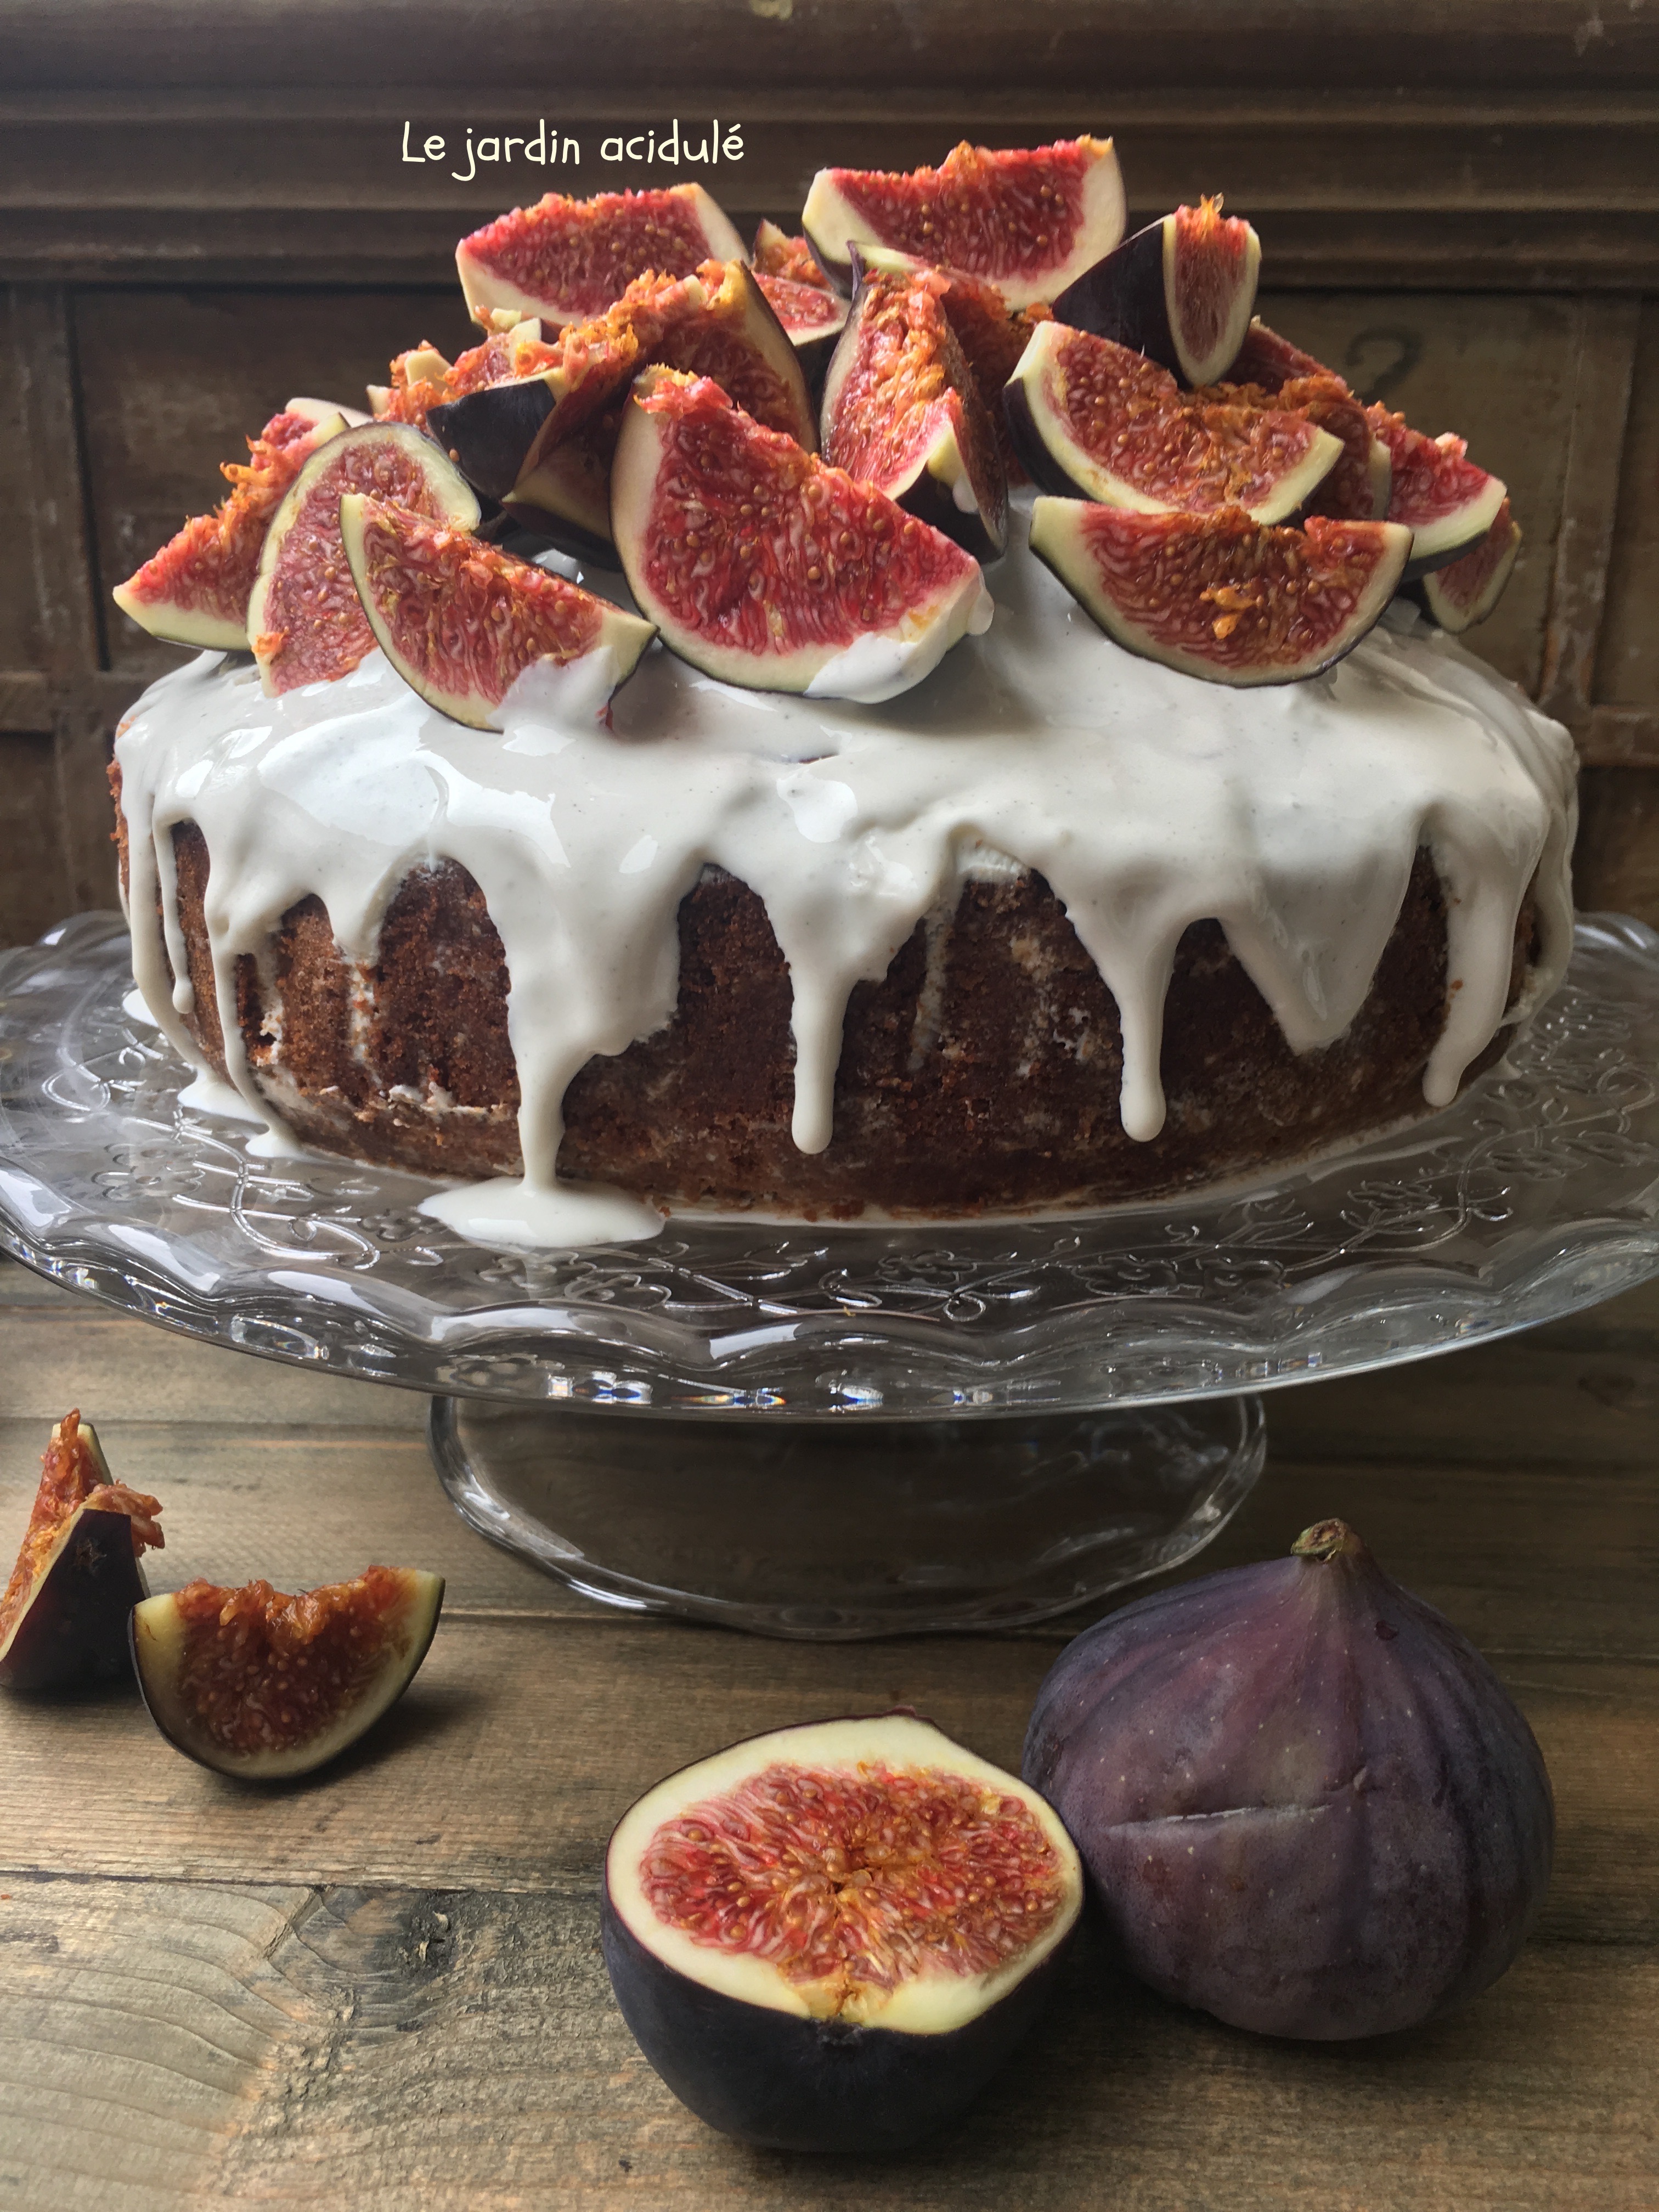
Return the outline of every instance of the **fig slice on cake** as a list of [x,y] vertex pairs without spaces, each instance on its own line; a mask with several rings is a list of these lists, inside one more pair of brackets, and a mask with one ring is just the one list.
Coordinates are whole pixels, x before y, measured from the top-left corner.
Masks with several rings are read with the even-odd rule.
[[1249,223],[1224,216],[1219,195],[1193,207],[1183,205],[1131,236],[1054,299],[1055,319],[1144,353],[1194,387],[1220,380],[1236,359],[1250,324],[1261,258],[1260,240]]
[[1496,608],[1513,570],[1522,542],[1522,531],[1506,495],[1486,538],[1471,551],[1449,565],[1423,574],[1408,586],[1409,593],[1440,629],[1457,635],[1485,621]]
[[1366,411],[1374,435],[1388,447],[1392,463],[1388,519],[1410,527],[1414,539],[1407,573],[1408,581],[1459,561],[1479,547],[1492,528],[1507,495],[1504,483],[1467,459],[1467,441],[1450,433],[1434,439],[1413,429],[1402,416],[1374,403]]
[[505,501],[535,504],[523,489],[555,447],[589,431],[618,406],[637,370],[655,361],[712,377],[754,418],[811,447],[817,444],[817,419],[799,356],[750,268],[735,262],[706,264],[684,278],[639,278],[603,315],[567,330],[551,348],[538,348],[522,372],[496,380],[429,410],[428,425],[480,493]]
[[65,1688],[123,1676],[127,1673],[128,1618],[147,1589],[139,1559],[145,1549],[163,1547],[158,1500],[113,1481],[94,1430],[72,1410],[52,1430],[31,1516],[11,1577],[0,1601],[0,1688],[30,1690]]
[[269,527],[249,610],[249,632],[267,695],[275,696],[309,683],[336,680],[356,668],[375,642],[350,576],[340,538],[339,501],[347,492],[365,492],[464,531],[476,529],[481,513],[472,491],[433,440],[411,425],[382,421],[344,432],[311,454]]
[[488,328],[533,317],[555,328],[600,315],[635,279],[650,271],[660,277],[686,276],[708,260],[726,262],[742,258],[742,240],[714,198],[699,183],[687,183],[649,191],[605,193],[578,200],[551,192],[530,207],[511,210],[459,240],[455,258],[468,310],[474,320]]
[[963,635],[988,628],[993,608],[976,560],[877,490],[748,418],[713,380],[654,368],[638,379],[626,410],[612,473],[612,535],[635,600],[677,654],[714,678],[744,687],[873,702],[893,697],[921,680]]
[[1316,676],[1345,656],[1376,624],[1400,583],[1411,544],[1411,532],[1396,524],[1310,518],[1304,528],[1257,525],[1236,507],[1212,516],[1140,514],[1091,502],[1042,497],[1033,506],[1030,546],[1111,638],[1132,653],[1205,680],[1238,688],[1282,684]]
[[501,703],[520,678],[535,667],[545,680],[548,699],[577,719],[591,719],[631,672],[655,633],[654,627],[568,580],[459,531],[363,494],[346,494],[340,501],[341,533],[349,571],[375,638],[398,673],[428,702],[458,720],[477,727],[501,726]]
[[618,2005],[649,2061],[679,2099],[710,2125],[750,2143],[781,2149],[881,2154],[906,2148],[956,2117],[987,2084],[1046,2004],[1081,1904],[1082,1868],[1063,1825],[1039,1795],[911,1714],[898,1712],[786,1728],[737,1745],[672,1775],[641,1797],[617,1825],[606,1853],[601,1922],[604,1952]]
[[279,1592],[264,1580],[231,1589],[197,1580],[178,1592],[146,1600],[131,1615],[131,1656],[146,1705],[161,1732],[179,1749],[205,1767],[252,1782],[289,1779],[313,1771],[352,1745],[401,1696],[424,1659],[435,1632],[445,1587],[441,1577],[422,1571],[372,1566],[354,1579],[296,1594]]
[[1145,513],[1212,513],[1236,506],[1257,522],[1275,522],[1301,508],[1343,455],[1341,441],[1297,412],[1238,398],[1182,394],[1170,373],[1133,349],[1052,320],[1037,324],[1003,397],[1006,420],[1023,462],[1040,487],[1059,495],[1077,495]]
[[866,268],[853,248],[856,282],[848,321],[826,376],[822,415],[823,451],[827,462],[878,489],[983,559],[1000,556],[1006,542],[1007,486],[994,426],[945,310],[948,280],[925,267]]
[[851,283],[850,246],[890,247],[995,283],[1012,308],[1049,300],[1116,246],[1124,231],[1124,191],[1112,142],[1085,136],[1033,149],[992,150],[962,143],[938,167],[903,173],[827,167],[815,176],[803,210],[803,228],[824,269],[837,282]]
[[249,650],[248,609],[267,530],[283,497],[312,452],[348,427],[344,412],[323,403],[295,399],[249,441],[249,462],[221,465],[234,489],[212,514],[194,517],[129,579],[113,588],[112,596],[122,611],[157,639],[198,649]]

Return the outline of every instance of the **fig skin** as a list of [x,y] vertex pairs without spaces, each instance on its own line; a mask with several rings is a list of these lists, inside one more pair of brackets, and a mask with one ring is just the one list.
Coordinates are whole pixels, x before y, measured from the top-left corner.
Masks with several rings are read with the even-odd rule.
[[1306,1530],[1289,1558],[1224,1572],[1147,1596],[1095,1626],[1068,1647],[1041,1686],[1021,1771],[1054,1805],[1077,1842],[1127,1965],[1158,1992],[1244,2029],[1319,2040],[1354,2038],[1413,2027],[1479,1994],[1510,1965],[1535,1919],[1548,1882],[1555,1825],[1549,1779],[1531,1729],[1484,1658],[1442,1615],[1386,1577],[1353,1533],[1334,1520]]

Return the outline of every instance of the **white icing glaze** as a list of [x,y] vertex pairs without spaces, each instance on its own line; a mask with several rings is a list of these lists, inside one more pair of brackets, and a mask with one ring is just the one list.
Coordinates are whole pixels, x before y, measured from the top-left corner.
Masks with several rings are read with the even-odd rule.
[[[1574,753],[1566,732],[1449,639],[1396,617],[1328,676],[1297,686],[1229,691],[1131,657],[1108,641],[1024,546],[1024,505],[1011,514],[1011,552],[990,574],[997,619],[957,647],[924,685],[885,707],[742,691],[712,681],[653,648],[599,725],[586,689],[526,682],[496,732],[470,731],[426,706],[375,653],[343,680],[265,699],[253,668],[208,653],[150,688],[117,741],[131,854],[135,979],[156,1021],[187,1060],[202,1060],[179,1017],[190,1000],[172,888],[172,826],[194,819],[211,856],[206,915],[231,1081],[273,1121],[246,1064],[234,1012],[237,956],[266,961],[271,932],[289,905],[317,893],[349,959],[372,963],[383,908],[410,867],[451,858],[478,881],[505,948],[526,1182],[445,1194],[436,1208],[488,1241],[559,1242],[646,1232],[645,1209],[555,1183],[565,1086],[592,1054],[617,1053],[667,1021],[678,996],[677,908],[708,863],[726,868],[762,897],[791,973],[796,1061],[793,1136],[805,1152],[828,1144],[845,1004],[858,980],[880,978],[919,921],[953,900],[958,878],[1023,866],[1047,877],[1118,1003],[1124,1036],[1121,1118],[1132,1137],[1153,1138],[1164,1116],[1158,1073],[1164,997],[1182,931],[1213,916],[1298,1051],[1335,1040],[1356,1015],[1398,915],[1417,848],[1429,845],[1448,891],[1450,1014],[1424,1080],[1429,1103],[1443,1103],[1504,1017],[1515,920],[1536,872],[1543,950],[1519,1019],[1559,981],[1571,943]],[[147,925],[161,888],[166,935]],[[168,992],[162,945],[181,983]]]

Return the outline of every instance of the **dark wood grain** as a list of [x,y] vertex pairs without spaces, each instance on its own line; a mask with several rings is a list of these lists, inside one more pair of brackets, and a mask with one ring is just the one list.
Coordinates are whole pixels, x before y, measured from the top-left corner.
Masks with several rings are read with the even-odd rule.
[[1249,2038],[1164,2004],[1118,1977],[1091,1932],[1039,2036],[951,2137],[895,2165],[830,2166],[738,2149],[692,2121],[644,2064],[612,2007],[598,1952],[594,1877],[611,1822],[642,1785],[703,1749],[804,1714],[912,1702],[996,1759],[1015,1762],[1032,1693],[1067,1630],[817,1649],[615,1618],[481,1544],[447,1514],[420,1445],[418,1401],[191,1344],[0,1265],[0,1544],[21,1523],[46,1423],[72,1395],[95,1413],[118,1471],[163,1492],[171,1537],[155,1579],[264,1570],[300,1581],[396,1540],[449,1575],[451,1601],[429,1662],[402,1707],[331,1773],[284,1790],[246,1792],[188,1764],[161,1742],[131,1691],[0,1705],[0,2205],[343,2204],[414,2212],[465,2208],[757,2207],[1121,2208],[1121,2212],[1646,2212],[1659,2186],[1651,2051],[1659,2031],[1659,1660],[1653,1601],[1659,1541],[1659,1285],[1527,1336],[1393,1372],[1285,1391],[1270,1401],[1270,1466],[1255,1495],[1192,1573],[1278,1550],[1305,1520],[1336,1510],[1361,1524],[1392,1567],[1478,1638],[1534,1722],[1553,1773],[1561,1826],[1555,1878],[1540,1927],[1510,1975],[1459,2015],[1373,2045],[1306,2047]]

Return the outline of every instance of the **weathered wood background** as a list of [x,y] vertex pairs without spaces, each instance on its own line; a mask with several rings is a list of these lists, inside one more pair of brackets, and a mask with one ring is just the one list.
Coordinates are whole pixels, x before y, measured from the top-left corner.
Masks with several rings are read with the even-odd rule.
[[[1015,10],[954,0],[619,0],[606,9],[502,0],[488,11],[430,0],[130,0],[93,18],[59,0],[0,0],[0,944],[114,896],[101,769],[118,713],[177,653],[150,642],[110,605],[109,588],[222,487],[216,466],[294,392],[353,398],[393,352],[424,336],[451,350],[465,337],[450,252],[462,230],[542,191],[638,187],[688,173],[603,158],[606,136],[707,121],[742,131],[743,158],[697,172],[744,228],[763,214],[791,222],[820,162],[902,166],[939,159],[958,136],[1013,144],[1089,128],[1116,133],[1134,217],[1218,188],[1263,235],[1268,318],[1430,432],[1455,428],[1510,487],[1527,541],[1505,603],[1471,643],[1571,726],[1585,760],[1580,899],[1659,919],[1659,24],[1639,8],[1590,9],[1573,0],[1419,0],[1366,18],[1336,0],[1305,0],[1291,33],[1267,0],[1241,0],[1223,37],[1200,0],[1034,0]],[[583,157],[559,167],[404,161],[434,131],[455,149],[542,120]]]

